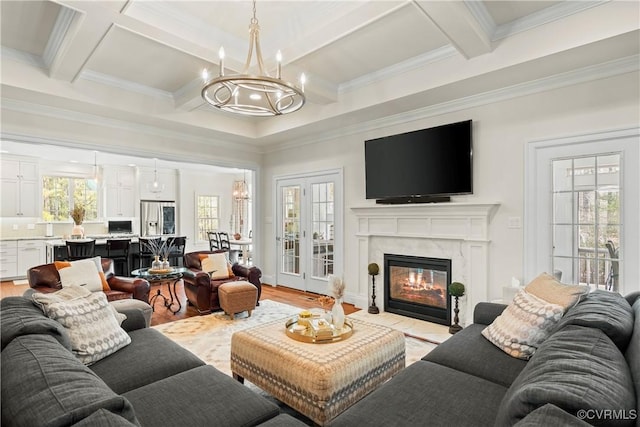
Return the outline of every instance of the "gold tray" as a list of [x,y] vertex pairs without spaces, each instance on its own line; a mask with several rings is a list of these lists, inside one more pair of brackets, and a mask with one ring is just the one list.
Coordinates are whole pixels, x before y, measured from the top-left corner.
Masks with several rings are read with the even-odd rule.
[[[317,337],[315,336],[311,327],[308,327],[300,332],[293,329],[297,324],[298,316],[294,316],[286,321],[285,329],[287,336],[295,340],[308,343],[322,344],[340,341],[349,338],[353,333],[353,323],[346,318],[343,328],[338,331],[332,327],[333,335]],[[317,316],[312,317],[315,319],[320,318]]]
[[174,272],[174,268],[171,268],[167,269],[151,269],[147,270],[148,273],[153,274],[166,274]]

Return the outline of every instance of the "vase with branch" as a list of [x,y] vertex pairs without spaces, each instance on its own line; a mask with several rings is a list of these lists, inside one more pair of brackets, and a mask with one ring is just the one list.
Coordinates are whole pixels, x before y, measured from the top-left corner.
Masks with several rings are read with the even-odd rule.
[[463,283],[458,282],[454,282],[449,285],[448,289],[448,293],[455,298],[454,317],[454,324],[450,325],[449,332],[450,334],[454,334],[462,330],[462,326],[459,325],[459,298],[465,294],[465,287]]
[[368,273],[372,279],[372,302],[368,309],[368,313],[375,314],[379,314],[379,309],[376,305],[375,298],[376,300],[375,287],[375,278],[379,273],[379,267],[377,263],[370,263],[368,266]]
[[84,237],[84,229],[82,225],[86,214],[86,210],[82,205],[76,204],[70,212],[70,215],[74,222],[74,226],[70,235],[74,238],[80,238]]
[[345,285],[343,281],[340,277],[333,275],[329,275],[328,278],[329,289],[329,293],[334,297],[335,301],[332,308],[332,321],[334,326],[337,330],[341,330],[343,328],[345,320],[345,315],[344,310],[342,305],[342,301],[344,296]]

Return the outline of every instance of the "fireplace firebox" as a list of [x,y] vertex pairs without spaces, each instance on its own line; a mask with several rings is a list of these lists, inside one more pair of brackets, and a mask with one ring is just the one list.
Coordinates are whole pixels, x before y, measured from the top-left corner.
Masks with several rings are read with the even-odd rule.
[[447,290],[451,282],[451,260],[445,259],[389,254],[384,254],[384,307],[385,311],[432,322],[447,325],[451,325],[451,315],[450,301]]

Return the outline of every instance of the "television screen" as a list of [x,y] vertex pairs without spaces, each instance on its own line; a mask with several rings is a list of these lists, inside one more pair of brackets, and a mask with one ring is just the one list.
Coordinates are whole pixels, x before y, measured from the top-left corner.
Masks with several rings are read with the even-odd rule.
[[417,202],[420,197],[433,196],[444,196],[472,193],[472,120],[461,122],[365,141],[366,199],[377,199],[410,198]]

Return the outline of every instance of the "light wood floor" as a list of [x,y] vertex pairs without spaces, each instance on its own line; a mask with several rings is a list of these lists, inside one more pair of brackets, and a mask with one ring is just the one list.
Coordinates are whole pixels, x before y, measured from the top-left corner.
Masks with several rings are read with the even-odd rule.
[[[305,309],[314,308],[319,308],[320,306],[316,299],[321,295],[313,293],[300,291],[282,286],[275,287],[267,284],[263,284],[262,289],[261,300],[267,299],[291,305]],[[164,308],[162,298],[158,298],[155,302],[154,312],[152,318],[151,324],[156,325],[199,315],[193,307],[186,304],[186,297],[180,281],[177,286],[177,293],[182,305],[181,310],[175,314]],[[0,282],[0,298],[8,296],[22,295],[28,289],[28,285],[14,285],[12,281]],[[158,289],[161,289],[161,293],[168,298],[169,295],[166,284],[160,285],[153,285],[150,293],[150,297],[156,294]],[[351,304],[345,303],[343,305],[346,314],[350,314],[359,310]]]

